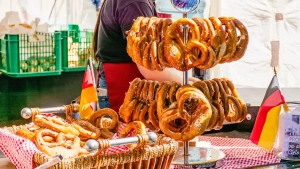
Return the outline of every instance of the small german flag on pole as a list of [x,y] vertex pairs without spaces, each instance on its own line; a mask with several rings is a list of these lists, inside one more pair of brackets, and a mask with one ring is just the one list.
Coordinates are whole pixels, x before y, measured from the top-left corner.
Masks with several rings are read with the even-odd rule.
[[82,88],[80,102],[79,110],[80,118],[83,119],[87,119],[93,114],[96,107],[96,103],[98,100],[95,80],[94,73],[93,65],[92,60],[90,57],[87,62],[86,70],[84,74],[82,85]]
[[250,139],[253,143],[259,146],[268,150],[272,150],[277,135],[279,123],[279,118],[281,110],[282,104],[286,112],[288,111],[288,108],[279,86],[279,82],[278,82],[276,69],[274,69],[275,74],[272,79],[267,90],[264,98],[257,115],[256,121],[251,134]]

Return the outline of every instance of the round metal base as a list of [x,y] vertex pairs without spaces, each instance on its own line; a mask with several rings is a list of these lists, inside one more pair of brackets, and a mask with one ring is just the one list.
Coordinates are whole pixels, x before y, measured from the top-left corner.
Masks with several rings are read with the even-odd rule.
[[221,151],[213,148],[189,147],[189,154],[188,156],[184,156],[184,149],[183,147],[179,147],[179,148],[172,163],[173,165],[182,166],[191,166],[194,168],[200,168],[198,167],[205,168],[209,168],[211,167],[216,168],[222,166],[223,159],[225,158],[225,154]]

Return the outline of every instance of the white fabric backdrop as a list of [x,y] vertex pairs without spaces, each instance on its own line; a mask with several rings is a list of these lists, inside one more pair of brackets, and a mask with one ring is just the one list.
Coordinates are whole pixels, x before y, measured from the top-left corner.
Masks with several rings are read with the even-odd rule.
[[[300,19],[300,12],[299,8],[300,4],[300,0],[219,0],[211,0],[211,15],[218,16],[233,16],[241,20],[248,29],[250,39],[247,51],[245,55],[241,60],[228,64],[220,65],[210,71],[212,77],[226,77],[233,80],[236,86],[240,88],[266,88],[271,80],[273,74],[273,70],[270,66],[271,56],[271,41],[280,41],[279,61],[278,72],[279,81],[282,88],[287,88],[300,87],[300,75],[297,74],[300,72]],[[276,23],[275,18],[275,13],[283,13],[283,20]]]

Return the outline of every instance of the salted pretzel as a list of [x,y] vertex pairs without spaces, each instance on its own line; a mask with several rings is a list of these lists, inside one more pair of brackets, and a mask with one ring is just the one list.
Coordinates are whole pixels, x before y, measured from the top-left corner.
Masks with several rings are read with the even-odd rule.
[[166,19],[163,19],[163,22],[161,30],[161,35],[160,42],[158,44],[158,60],[160,64],[164,67],[172,67],[168,62],[165,57],[164,52],[164,47],[165,45],[164,38],[166,34],[166,32],[168,28],[172,23],[172,19],[168,18],[164,18]]
[[207,40],[209,36],[209,31],[208,26],[204,19],[202,18],[192,18],[192,19],[197,25],[198,26],[201,33],[201,40],[203,41],[207,41]]
[[231,17],[230,18],[234,23],[237,29],[239,30],[240,34],[238,37],[238,42],[236,46],[236,50],[234,54],[233,59],[229,60],[230,61],[234,61],[238,60],[243,57],[246,51],[247,47],[247,46],[249,42],[248,32],[246,28],[243,24],[243,23],[238,20],[238,19]]
[[214,17],[210,17],[209,19],[211,22],[215,30],[216,34],[218,38],[219,44],[219,48],[218,50],[216,63],[220,63],[218,62],[220,61],[222,57],[223,58],[226,51],[226,46],[225,33],[223,28],[222,25],[221,21],[218,18]]
[[169,82],[165,82],[160,85],[162,86],[156,94],[157,108],[157,114],[160,119],[161,117],[162,113],[163,115],[163,110],[169,107],[169,103],[166,102],[166,98],[168,94],[168,92],[171,86]]
[[71,125],[66,122],[64,122],[62,118],[54,116],[55,117],[47,117],[43,115],[36,115],[35,117],[34,124],[35,124],[43,128],[46,128],[52,130],[56,132],[61,132],[67,134],[72,134],[76,136],[79,136],[79,132]]
[[138,120],[142,122],[146,127],[153,131],[156,130],[156,129],[151,122],[149,116],[150,118],[149,112],[150,114],[149,110],[149,106],[148,105],[144,105],[139,114]]
[[101,133],[99,128],[95,127],[94,125],[89,122],[85,120],[76,120],[71,123],[71,124],[75,129],[79,131],[80,135],[81,136],[85,139],[82,140],[93,139],[97,139],[99,138]]
[[[117,113],[112,109],[108,108],[104,108],[100,109],[95,112],[90,116],[89,121],[92,125],[97,127],[99,128],[103,128],[107,127],[110,131],[115,131],[117,129],[119,122],[119,117]],[[109,126],[105,126],[105,127],[101,124],[99,123],[104,116],[109,116],[109,117],[111,120],[111,122]],[[98,124],[97,122],[98,119]]]
[[[43,129],[39,131],[38,131],[35,137],[35,142],[38,149],[51,157],[55,156],[58,154],[62,155],[65,158],[70,158],[78,156],[80,152],[80,141],[79,137],[69,134],[58,133],[48,129]],[[46,142],[43,138],[44,136],[48,136],[54,138],[52,139],[57,141],[55,142]]]
[[164,40],[164,52],[166,59],[170,65],[179,70],[183,71],[187,70],[186,66],[185,65],[185,51],[186,45],[185,45],[183,40],[183,36],[180,36],[181,32],[181,26],[186,25],[190,26],[191,34],[191,39],[187,41],[187,45],[192,41],[199,41],[200,39],[200,34],[199,29],[197,25],[193,20],[186,18],[181,18],[172,23],[168,28],[165,35]]
[[138,17],[133,24],[131,29],[127,33],[128,37],[127,35],[127,49],[126,47],[127,53],[131,56],[132,54],[132,47],[134,43],[135,37],[136,39],[137,34],[140,30],[140,25],[143,18],[144,17]]
[[237,36],[236,28],[234,23],[230,18],[226,17],[219,17],[220,22],[225,26],[225,29],[226,45],[227,48],[225,53],[220,62],[221,63],[223,63],[230,60],[233,57],[236,50],[236,46],[238,41]]
[[[172,138],[179,141],[187,141],[192,139],[197,136],[201,135],[205,130],[210,120],[212,113],[211,109],[210,104],[202,92],[196,88],[189,85],[184,85],[177,90],[176,97],[178,103],[176,108],[169,108],[165,110],[162,114],[160,118],[159,125],[163,133]],[[181,119],[187,123],[186,127],[179,131],[171,131],[172,127],[170,127],[170,123],[177,119]],[[185,103],[195,99],[196,103],[196,108],[192,109],[185,109]]]

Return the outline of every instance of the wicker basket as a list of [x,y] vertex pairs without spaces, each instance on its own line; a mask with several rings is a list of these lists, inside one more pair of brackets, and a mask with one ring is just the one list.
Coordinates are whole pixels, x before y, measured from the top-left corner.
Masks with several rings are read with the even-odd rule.
[[[51,168],[55,169],[86,169],[93,168],[124,169],[128,168],[137,169],[147,169],[145,168],[154,169],[165,169],[169,168],[176,152],[178,148],[178,143],[174,140],[170,138],[163,135],[158,135],[158,139],[156,143],[150,146],[146,146],[134,149],[127,152],[116,154],[105,154],[105,153],[94,156],[81,156],[76,158],[68,159],[64,159],[58,164],[57,164]],[[41,152],[37,152],[34,156],[34,163],[38,166],[47,162],[53,159]],[[5,129],[12,133],[13,133],[22,128],[26,125],[21,125],[19,126],[6,127],[2,128]]]

